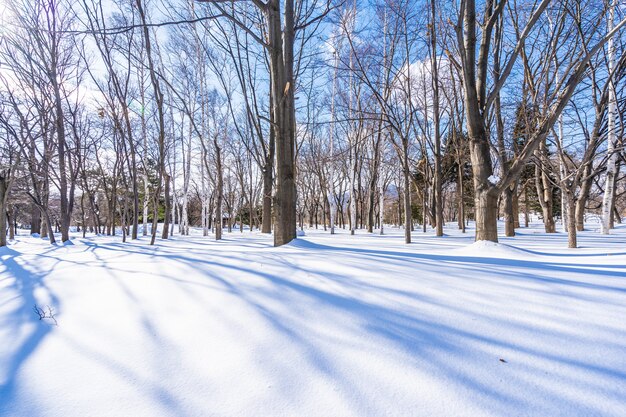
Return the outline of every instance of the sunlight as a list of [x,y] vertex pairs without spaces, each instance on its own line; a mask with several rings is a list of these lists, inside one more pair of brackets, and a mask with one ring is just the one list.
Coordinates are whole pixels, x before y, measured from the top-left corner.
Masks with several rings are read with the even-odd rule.
[[0,417],[167,416],[456,416],[625,417],[626,379],[626,149],[623,145],[626,115],[626,0],[402,1],[255,0],[0,0]]

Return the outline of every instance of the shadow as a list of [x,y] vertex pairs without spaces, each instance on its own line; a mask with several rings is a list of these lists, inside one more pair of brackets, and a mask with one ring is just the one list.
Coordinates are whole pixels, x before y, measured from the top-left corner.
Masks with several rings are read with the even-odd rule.
[[[525,409],[530,404],[524,390],[510,391],[498,384],[499,375],[484,376],[474,370],[465,369],[462,364],[468,354],[486,358],[486,351],[498,351],[536,358],[537,368],[525,371],[529,375],[544,374],[542,367],[545,362],[580,372],[590,372],[607,380],[626,381],[626,371],[608,366],[602,366],[577,358],[570,358],[558,352],[535,347],[531,341],[512,341],[504,337],[487,336],[482,332],[444,323],[440,318],[427,313],[434,305],[444,318],[454,309],[459,316],[475,315],[485,322],[495,322],[525,332],[533,332],[535,336],[557,339],[565,337],[561,332],[544,330],[531,325],[522,325],[509,319],[500,319],[487,312],[481,316],[458,303],[436,304],[422,293],[403,294],[406,300],[415,306],[413,315],[388,306],[383,306],[354,297],[321,290],[296,280],[304,277],[296,271],[315,274],[314,270],[303,269],[281,257],[279,262],[292,272],[288,278],[262,272],[258,270],[215,261],[202,261],[182,255],[173,255],[174,259],[197,267],[202,264],[208,267],[201,272],[209,279],[220,281],[237,296],[256,308],[276,329],[301,345],[309,352],[310,361],[337,383],[352,384],[351,378],[336,371],[342,367],[319,360],[320,350],[314,331],[298,320],[291,320],[271,306],[277,303],[288,305],[293,298],[310,301],[309,308],[327,311],[338,311],[349,317],[351,322],[360,323],[361,332],[370,335],[372,344],[377,339],[396,345],[410,357],[399,357],[398,360],[413,362],[414,366],[428,368],[433,375],[443,375],[460,382],[484,401],[481,406],[491,411],[500,409],[503,413],[513,404],[516,409]],[[478,265],[477,272],[491,265],[519,268],[521,264],[504,259],[417,254],[361,249],[349,249],[327,246],[301,240],[284,249],[276,250],[280,254],[295,249],[305,250],[299,256],[330,260],[332,252],[345,259],[347,253],[370,256],[377,259],[381,257],[389,262],[401,260],[410,263],[418,270],[424,270],[426,265],[436,265],[440,268],[461,262]],[[556,279],[536,274],[510,274],[520,280],[527,280],[564,286],[575,286],[609,293],[624,292],[624,288],[612,286],[581,283],[567,279]],[[234,270],[229,276],[258,276],[271,283],[270,290],[250,285],[244,280],[235,284],[221,278],[212,272],[217,267]],[[550,272],[564,269],[548,263],[535,261],[529,264],[525,262],[521,267]],[[353,276],[336,273],[325,277],[329,282],[348,282]],[[583,398],[576,402],[576,408],[587,414],[593,414],[598,411],[588,406]],[[546,375],[545,379],[539,378],[558,399],[559,389],[550,385],[551,375]],[[591,392],[606,390],[601,386],[590,383],[585,388]],[[564,383],[580,385],[580,381],[560,375]],[[538,381],[529,381],[521,384],[531,390]],[[576,268],[575,273],[588,274],[595,272]],[[307,313],[297,310],[291,312],[298,318]],[[365,290],[377,291],[373,286],[365,285]],[[617,387],[612,390],[615,397],[621,393]],[[571,398],[557,400],[572,403]],[[471,274],[459,277],[470,280]],[[601,293],[594,302],[601,301]],[[502,285],[508,285],[505,279]]]
[[[563,386],[599,397],[622,398],[626,369],[599,363],[578,354],[568,347],[595,344],[612,352],[625,353],[626,332],[611,321],[594,323],[595,317],[564,321],[569,301],[583,304],[591,310],[604,303],[614,311],[624,311],[623,299],[626,288],[616,280],[623,280],[625,266],[561,262],[535,251],[533,259],[518,260],[474,255],[418,252],[415,245],[392,251],[316,243],[304,237],[280,248],[272,248],[269,239],[254,239],[237,249],[238,239],[219,242],[196,239],[161,242],[155,246],[83,240],[70,250],[90,253],[85,261],[65,261],[107,270],[108,277],[136,308],[137,319],[155,350],[156,362],[177,351],[177,343],[160,330],[162,315],[147,314],[136,286],[131,285],[142,263],[168,262],[178,274],[156,270],[149,285],[159,286],[159,281],[170,281],[204,312],[202,293],[206,297],[228,293],[230,303],[241,302],[273,330],[270,343],[255,350],[258,366],[278,369],[277,375],[288,384],[302,383],[301,369],[296,368],[280,349],[289,346],[344,395],[359,415],[387,412],[367,396],[374,381],[383,381],[375,375],[351,373],[359,364],[340,352],[374,355],[379,348],[386,360],[449,385],[449,396],[459,395],[481,415],[508,415],[513,408],[534,415],[565,415],[573,410],[580,415],[597,415],[602,411],[585,396],[572,396]],[[112,353],[98,352],[76,339],[69,344],[88,358],[105,364],[121,378],[139,380],[151,397],[176,416],[182,413],[175,387],[140,375]],[[16,278],[15,287],[23,301],[10,318],[27,325],[37,317],[26,317],[37,288],[45,288],[42,274],[24,267],[18,253],[13,251],[7,255],[6,268]],[[11,358],[7,382],[0,387],[0,399],[9,401],[19,369],[51,329],[38,325]],[[239,326],[241,340],[250,340],[255,332],[244,325],[249,317],[229,317],[229,305],[223,305],[224,311],[212,310],[209,319]],[[419,390],[417,380],[415,387],[377,386],[379,394],[393,399],[397,389]],[[573,322],[596,332],[589,337],[568,326]],[[41,255],[61,263],[61,255],[50,251]],[[532,394],[546,395],[549,399],[534,405]],[[132,255],[133,265],[116,255]],[[56,307],[59,301],[49,294]],[[497,360],[505,356],[506,364]],[[168,375],[157,375],[166,381]],[[102,256],[111,251],[115,256]]]
[[[532,301],[531,293],[541,291],[555,302],[571,297],[580,302],[615,304],[608,297],[622,296],[626,290],[623,286],[598,283],[596,277],[623,278],[623,267],[565,263],[541,259],[519,260],[478,256],[416,253],[412,246],[396,251],[325,245],[304,238],[278,249],[268,249],[262,262],[281,268],[285,275],[266,272],[252,264],[252,253],[241,250],[213,256],[207,255],[215,243],[204,243],[205,250],[178,250],[162,247],[157,251],[142,253],[153,258],[164,257],[193,271],[201,277],[200,281],[160,275],[160,279],[174,280],[182,285],[204,285],[211,291],[226,291],[255,309],[277,332],[300,348],[310,364],[347,392],[352,392],[355,379],[340,370],[344,367],[329,356],[326,348],[354,343],[352,335],[368,335],[370,344],[396,345],[399,350],[389,353],[408,366],[422,369],[434,376],[443,375],[476,395],[474,400],[486,411],[503,414],[512,407],[522,410],[530,406],[525,390],[536,391],[538,383],[555,398],[552,402],[567,401],[586,414],[598,413],[583,400],[560,397],[559,389],[550,383],[554,375],[546,374],[541,368],[547,364],[567,370],[556,373],[563,384],[582,386],[590,392],[607,391],[595,381],[581,382],[567,375],[571,372],[588,372],[603,380],[626,381],[626,372],[618,368],[596,364],[579,357],[561,354],[558,350],[535,346],[532,340],[514,340],[490,331],[459,327],[466,317],[473,316],[479,324],[490,329],[500,327],[523,334],[532,334],[535,340],[567,339],[566,333],[530,324],[519,318],[494,316],[488,309],[493,303],[481,291],[481,282],[496,286],[506,293],[521,291]],[[461,288],[472,303],[443,301],[419,291],[404,291],[359,279],[356,270],[367,277],[372,264],[379,265],[380,273],[398,265],[416,270],[415,282],[431,285],[432,281],[422,279],[419,272],[447,271],[441,280],[452,287],[462,282],[473,284],[476,288]],[[507,365],[514,370],[504,374],[517,382],[515,391],[503,386],[498,371],[497,351],[508,355],[534,358],[536,365],[524,360],[527,369]],[[334,325],[342,329],[347,337],[329,337],[319,333],[311,324],[317,310],[344,317]],[[318,260],[318,266],[335,258],[339,264],[352,268],[347,272],[320,272],[318,268],[298,266],[298,258]],[[412,307],[409,314],[397,305],[358,298],[358,294],[377,294],[386,293]],[[467,357],[477,357],[491,364],[493,373],[486,375],[463,366]],[[307,277],[315,277],[325,284],[341,285],[339,293],[317,288]],[[129,248],[116,244],[90,244],[97,250],[127,252]],[[587,300],[578,294],[569,294],[564,290],[571,288],[595,291]],[[616,334],[614,327],[605,326],[605,333],[624,339],[623,330]],[[534,304],[527,304],[525,314],[536,316]],[[461,318],[456,325],[440,319],[449,316]],[[486,270],[498,274],[497,279],[480,277]],[[620,350],[619,344],[604,339],[604,345]],[[622,392],[618,385],[609,392],[616,397]],[[576,278],[558,278],[558,274],[576,274]],[[552,305],[535,302],[539,311]],[[527,378],[543,375],[536,380],[519,380],[521,374]],[[363,406],[358,398],[353,399],[355,409]],[[546,320],[561,320],[552,313]],[[541,410],[538,415],[552,414],[550,410]],[[542,284],[527,288],[528,283]]]
[[[407,251],[390,251],[348,247],[334,247],[306,241],[300,240],[296,243],[291,243],[287,246],[314,251],[324,251],[353,254],[364,257],[372,257],[380,260],[395,261],[402,260],[409,261],[426,260],[441,263],[457,264],[464,263],[480,266],[501,266],[512,272],[516,268],[525,268],[540,271],[547,271],[557,273],[578,274],[590,276],[605,276],[618,279],[623,278],[626,265],[610,265],[559,263],[532,259],[511,259],[494,257],[466,255],[461,253],[454,255],[448,255],[417,253],[411,250],[407,245]],[[590,289],[622,292],[626,293],[626,287],[604,285],[559,278],[555,277],[543,277],[538,274],[523,276],[524,280],[533,280],[543,282],[583,287]],[[543,255],[538,252],[534,252],[513,247],[516,250],[532,253],[538,256]],[[550,256],[561,256],[559,255],[546,255]]]
[[[0,327],[3,335],[0,339],[17,341],[13,350],[5,361],[0,378],[0,412],[4,405],[10,404],[13,398],[16,381],[22,366],[38,348],[46,337],[56,328],[45,320],[40,320],[33,310],[35,305],[40,306],[50,305],[57,315],[62,312],[62,307],[58,299],[47,286],[44,280],[49,271],[40,271],[33,267],[26,268],[23,264],[28,263],[20,260],[21,253],[6,247],[0,254],[5,271],[9,273],[9,278],[3,278],[10,283],[2,289],[5,294],[12,293],[16,294],[4,303],[11,305],[11,312],[4,317],[4,321]],[[41,301],[41,291],[48,297],[45,302]],[[57,248],[52,247],[45,252],[53,251]],[[39,296],[34,295],[38,292]]]

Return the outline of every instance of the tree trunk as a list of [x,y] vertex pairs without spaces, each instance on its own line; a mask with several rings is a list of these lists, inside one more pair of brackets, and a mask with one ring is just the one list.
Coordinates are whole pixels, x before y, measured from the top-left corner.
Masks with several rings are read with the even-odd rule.
[[0,172],[0,247],[6,246],[7,242],[6,238],[7,224],[7,205],[9,189],[9,182],[8,173]]
[[518,189],[518,184],[516,183],[514,188],[512,197],[513,199],[513,214],[514,228],[518,228],[520,227],[519,214],[519,196],[517,191]]
[[[48,236],[50,244],[56,244],[56,239],[54,235],[54,231],[48,210],[41,206],[40,209],[43,216],[42,223],[42,238]],[[45,232],[45,236],[44,235],[43,231]],[[47,201],[47,196],[46,199]]]
[[[611,212],[609,222],[609,228],[612,229],[615,227],[616,213],[619,219],[619,214],[616,207],[617,186],[618,180],[613,181],[613,195],[611,207]],[[618,160],[616,165],[615,178],[616,179],[618,178],[620,170],[620,161]],[[621,221],[618,222],[621,223]]]
[[13,207],[13,209],[7,211],[7,217],[9,236],[9,240],[14,240],[15,238],[16,226],[17,226],[16,221],[16,207]]
[[261,233],[271,233],[272,215],[272,184],[273,180],[272,175],[272,170],[268,168],[268,164],[271,162],[267,162],[263,170],[263,195],[262,228]]
[[592,178],[590,175],[590,168],[586,167],[583,171],[583,177],[586,178],[582,182],[580,186],[580,190],[578,199],[576,201],[575,211],[570,213],[571,216],[573,212],[576,219],[576,227],[577,231],[584,231],[584,218],[585,214],[586,206],[591,188],[592,184]]
[[[608,159],[606,165],[606,173],[605,186],[602,205],[601,234],[609,234],[612,226],[611,221],[614,203],[616,175],[616,168],[618,153],[615,148],[617,144],[616,125],[615,121],[616,119],[617,106],[615,90],[616,87],[612,77],[609,81],[608,117],[607,148]],[[616,55],[615,51],[614,38],[608,40],[608,73],[612,74],[615,64],[615,59]],[[614,25],[614,11],[617,1],[613,1],[609,9],[609,15],[607,19],[607,33],[611,31]]]
[[35,233],[40,234],[41,234],[41,212],[39,208],[33,203],[32,202],[30,206],[31,218],[31,225],[30,231],[31,235]]
[[85,238],[86,236],[86,231],[87,227],[86,223],[85,210],[84,201],[85,193],[84,191],[81,195],[80,201],[81,213],[81,220],[83,228],[83,232],[82,237]]
[[497,220],[498,210],[498,196],[491,192],[478,189],[476,193],[475,202],[475,210],[476,232],[475,240],[478,241],[484,240],[488,241],[497,242],[498,240]]
[[[498,242],[497,222],[498,210],[498,194],[493,184],[493,170],[491,160],[491,151],[487,135],[481,122],[473,121],[474,130],[469,132],[470,138],[470,154],[472,166],[475,196],[475,241],[485,240]],[[472,119],[472,115],[468,115],[468,121]]]
[[404,188],[404,216],[405,238],[405,243],[407,244],[411,243],[412,217],[412,213],[410,191],[410,173],[408,157],[408,150],[405,145],[403,152],[403,162]]
[[556,233],[556,228],[553,215],[553,207],[552,188],[546,171],[549,167],[544,163],[546,158],[545,153],[545,142],[540,145],[540,149],[536,153],[537,157],[541,163],[541,167],[538,165],[535,166],[535,181],[538,198],[542,211],[546,233]]
[[384,182],[382,176],[383,175],[379,175],[379,219],[380,235],[384,235]]
[[528,193],[528,185],[526,184],[525,183],[523,192],[524,194],[524,227],[527,228],[529,227],[529,214]]
[[222,226],[223,220],[222,216],[223,194],[223,170],[221,158],[221,149],[218,143],[216,136],[214,139],[214,144],[216,156],[216,173],[217,181],[216,190],[217,194],[215,212],[215,240],[222,240]]
[[351,156],[350,161],[350,171],[351,169],[350,178],[350,203],[349,207],[350,221],[350,234],[354,236],[357,225],[357,206],[356,183],[357,157],[355,147],[355,145],[350,145],[350,152]]
[[[41,233],[40,237],[43,239],[48,238],[48,233],[49,227],[48,229],[48,224],[47,220],[46,220],[48,216],[42,216],[41,225]],[[52,238],[51,240],[50,243],[55,243]]]
[[[283,22],[281,23],[280,0],[270,0],[267,4],[266,13],[267,19],[270,62],[270,84],[272,91],[272,106],[275,118],[273,126],[275,132],[276,160],[276,189],[274,197],[275,216],[274,221],[274,246],[281,246],[296,238],[296,197],[295,174],[295,107],[293,65],[293,53],[295,33],[294,10],[294,0],[285,0]],[[285,30],[280,30],[283,23]]]
[[51,77],[52,81],[52,86],[55,98],[55,122],[58,144],[59,187],[60,197],[60,206],[61,236],[62,242],[69,241],[69,230],[71,214],[71,204],[68,198],[68,192],[66,158],[66,149],[65,126],[64,116],[60,88],[57,81],[57,76],[56,67],[53,66]]
[[164,223],[162,233],[162,239],[168,239],[169,235],[170,215],[170,176],[167,172],[163,172],[164,192]]
[[[568,248],[577,248],[577,234],[576,219],[574,215],[569,215],[567,219],[568,221],[568,225],[567,229],[568,233]],[[576,202],[574,196],[569,191],[563,193],[566,198],[568,206],[568,213],[574,213],[576,209]]]
[[436,236],[443,236],[443,228],[444,218],[443,209],[441,155],[440,115],[439,112],[439,90],[438,67],[437,62],[438,58],[437,49],[436,26],[437,18],[435,0],[430,0],[430,41],[431,55],[430,55],[432,79],[433,102],[434,142],[434,179],[433,183]]
[[157,189],[155,190],[154,205],[154,214],[152,235],[150,244],[154,246],[155,242],[157,229],[159,197],[160,196],[163,179],[163,175],[165,171],[165,124],[163,103],[164,101],[164,96],[161,90],[159,79],[157,75],[151,51],[151,46],[150,33],[146,21],[146,17],[142,2],[141,0],[135,0],[143,28],[143,40],[145,45],[148,68],[155,98],[158,117],[158,146],[159,158],[158,162],[159,170],[159,176]]
[[506,187],[503,192],[504,213],[505,231],[505,236],[510,237],[515,236],[515,226],[513,204],[513,191],[510,187]]
[[373,233],[374,228],[375,208],[375,200],[377,189],[378,176],[377,172],[378,168],[376,163],[369,183],[368,200],[367,228],[367,233]]

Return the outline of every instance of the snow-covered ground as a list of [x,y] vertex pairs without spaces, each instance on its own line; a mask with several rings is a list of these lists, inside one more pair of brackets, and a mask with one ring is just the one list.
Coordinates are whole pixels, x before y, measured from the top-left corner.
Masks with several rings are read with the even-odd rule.
[[[220,242],[199,236],[179,237],[150,247],[146,238],[124,245],[119,237],[74,238],[72,245],[51,246],[39,239],[24,236],[0,252],[0,416],[92,417],[103,416],[476,416],[613,416],[626,416],[626,227],[605,238],[592,230],[579,236],[580,249],[566,250],[566,234],[545,235],[538,224],[512,239],[502,238],[500,245],[473,244],[473,232],[463,235],[451,227],[443,239],[416,231],[412,245],[404,245],[401,230],[380,237],[360,231],[354,236],[312,230],[287,247],[272,248],[270,236],[233,232]],[[59,326],[46,319],[40,322],[32,307],[52,307]]]

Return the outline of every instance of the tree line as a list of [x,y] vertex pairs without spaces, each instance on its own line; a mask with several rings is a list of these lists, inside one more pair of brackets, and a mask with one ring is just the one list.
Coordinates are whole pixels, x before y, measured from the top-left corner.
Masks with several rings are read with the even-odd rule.
[[577,247],[576,232],[584,229],[586,216],[596,215],[606,235],[626,208],[626,183],[620,170],[625,156],[623,141],[626,102],[625,7],[617,0],[516,0],[377,0],[370,2],[351,0],[184,0],[163,2],[156,0],[7,0],[0,13],[0,226],[0,247],[22,226],[54,243],[56,231],[67,242],[71,230],[121,236],[124,241],[150,235],[152,244],[174,233],[187,235],[193,225],[221,240],[223,229],[272,233],[276,247],[295,239],[297,228],[318,227],[334,233],[336,227],[382,233],[388,224],[404,227],[406,244],[417,227],[442,236],[446,222],[454,222],[463,232],[469,220],[475,223],[476,240],[498,241],[498,220],[503,218],[507,237],[538,212],[548,234],[556,231],[559,218],[571,247]]

